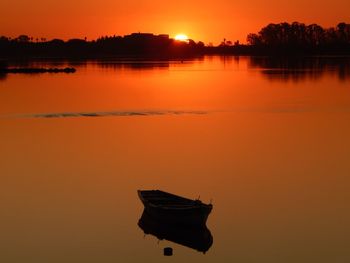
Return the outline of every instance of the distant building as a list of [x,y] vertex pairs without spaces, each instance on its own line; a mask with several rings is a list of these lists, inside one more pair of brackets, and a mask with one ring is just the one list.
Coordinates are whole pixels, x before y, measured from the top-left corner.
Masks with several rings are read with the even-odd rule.
[[160,38],[168,40],[169,39],[169,35],[167,34],[161,34],[157,36],[160,37]]
[[123,36],[125,39],[134,40],[169,40],[169,35],[165,34],[155,35],[151,33],[131,33],[133,34]]

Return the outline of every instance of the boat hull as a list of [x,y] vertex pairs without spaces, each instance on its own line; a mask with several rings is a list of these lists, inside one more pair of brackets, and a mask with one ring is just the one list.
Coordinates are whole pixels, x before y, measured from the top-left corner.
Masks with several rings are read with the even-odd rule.
[[210,209],[201,208],[197,208],[185,210],[180,210],[165,209],[157,207],[153,207],[145,206],[145,210],[147,214],[155,220],[168,222],[169,224],[190,225],[205,225],[210,212]]
[[[138,193],[141,200],[143,204],[145,209],[145,213],[150,217],[157,221],[166,222],[169,224],[184,225],[191,225],[204,226],[210,213],[212,209],[212,205],[206,205],[199,201],[195,201],[184,198],[185,202],[188,201],[190,205],[185,206],[181,207],[181,205],[176,206],[166,205],[155,205],[146,198],[145,198],[141,190]],[[174,197],[178,198],[177,196]]]

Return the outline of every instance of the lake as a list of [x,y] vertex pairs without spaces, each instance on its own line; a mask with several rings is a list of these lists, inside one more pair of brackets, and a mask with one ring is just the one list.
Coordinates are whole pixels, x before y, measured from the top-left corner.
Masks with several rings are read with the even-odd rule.
[[[74,74],[9,74],[0,76],[0,262],[163,262],[167,260],[171,262],[350,262],[350,63],[348,58],[314,58],[289,60],[247,57],[209,57],[178,61],[120,61],[30,62],[31,66],[59,67],[74,66],[78,71]],[[194,199],[198,198],[214,206],[206,224],[213,238],[213,244],[205,254],[181,245],[146,234],[137,225],[144,208],[137,195],[137,189],[159,189]],[[174,249],[174,255],[168,259],[163,256],[163,248],[169,246]]]

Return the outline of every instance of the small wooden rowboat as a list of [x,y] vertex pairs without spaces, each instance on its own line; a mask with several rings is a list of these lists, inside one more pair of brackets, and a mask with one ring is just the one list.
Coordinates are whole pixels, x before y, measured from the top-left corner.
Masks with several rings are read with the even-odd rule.
[[198,200],[193,200],[158,190],[138,190],[139,197],[144,205],[146,213],[150,216],[156,220],[160,220],[167,223],[171,224],[188,225],[205,226],[208,216],[213,208],[212,204],[205,204]]

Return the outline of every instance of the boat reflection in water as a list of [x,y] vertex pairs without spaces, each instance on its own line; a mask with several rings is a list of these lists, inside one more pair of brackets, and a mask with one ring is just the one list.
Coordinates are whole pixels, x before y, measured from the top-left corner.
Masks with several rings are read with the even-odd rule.
[[198,200],[192,200],[157,190],[153,190],[149,191],[138,191],[139,196],[145,207],[142,215],[138,223],[139,227],[143,230],[145,234],[150,234],[156,237],[160,240],[167,240],[196,250],[204,253],[209,250],[213,242],[213,238],[209,230],[206,226],[206,221],[208,216],[212,209],[212,205],[205,204]]

